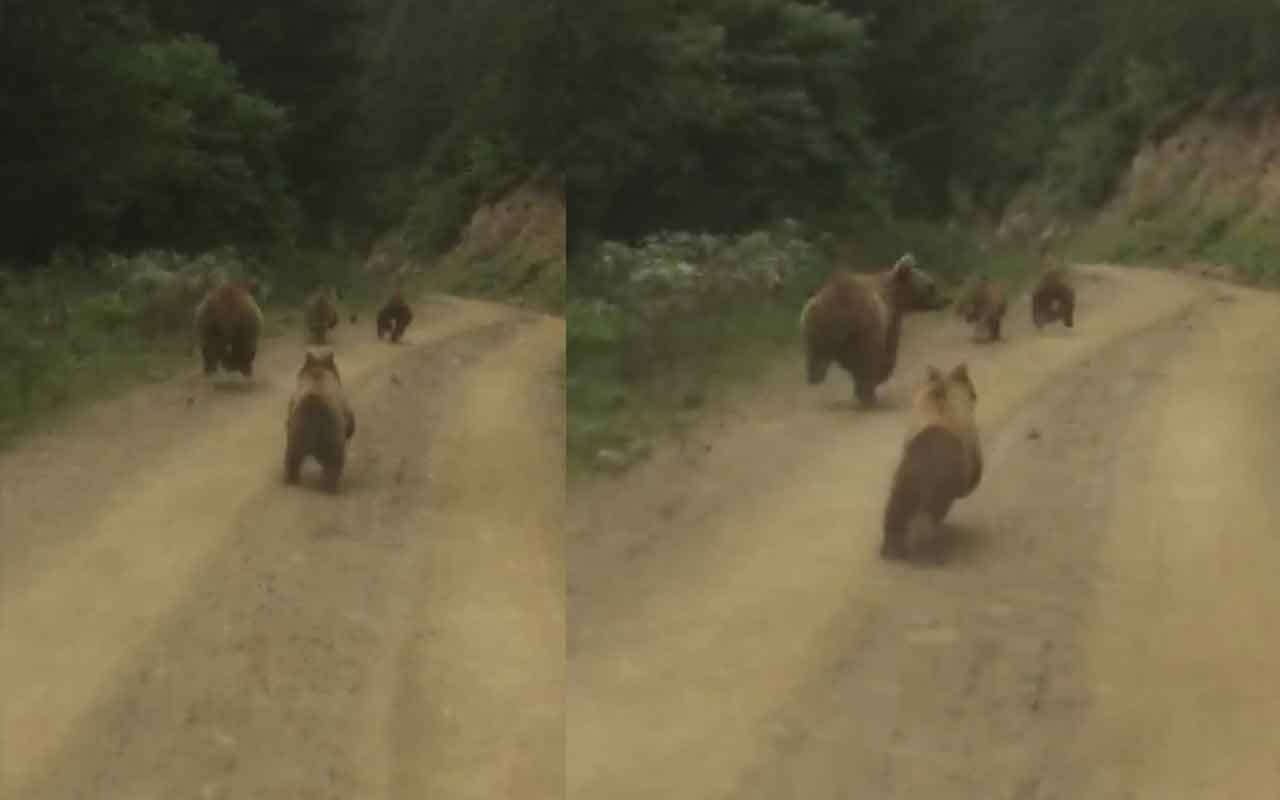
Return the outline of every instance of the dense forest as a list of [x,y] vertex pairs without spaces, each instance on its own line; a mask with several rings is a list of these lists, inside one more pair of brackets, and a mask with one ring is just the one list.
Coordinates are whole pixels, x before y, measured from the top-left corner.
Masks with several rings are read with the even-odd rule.
[[909,248],[947,286],[978,270],[1019,282],[1038,261],[1030,237],[1054,231],[1053,248],[1118,259],[1190,256],[1273,263],[1278,244],[1242,222],[1249,189],[1204,204],[1191,197],[1173,214],[1169,182],[1139,213],[1104,231],[1098,212],[1119,190],[1139,148],[1194,119],[1231,116],[1280,90],[1280,6],[1266,0],[1203,2],[996,0],[907,1],[901,0],[706,0],[702,2],[621,0],[589,5],[569,17],[564,49],[572,56],[572,156],[568,163],[570,244],[568,317],[570,452],[601,464],[619,464],[665,420],[677,420],[708,397],[720,377],[745,376],[758,363],[795,356],[795,312],[831,269],[882,265]]
[[[304,3],[258,0],[0,0],[0,296],[0,443],[30,420],[79,397],[100,397],[109,387],[156,379],[188,365],[192,309],[209,287],[236,274],[253,274],[269,325],[284,325],[307,291],[330,282],[352,309],[383,300],[386,281],[523,301],[554,313],[564,303],[564,269],[544,267],[555,252],[558,187],[539,178],[560,176],[567,108],[560,46],[563,10],[557,3],[502,0],[314,0]],[[508,189],[547,184],[536,261],[498,241],[496,257],[455,246],[480,203],[511,196]]]
[[639,236],[659,229],[743,230],[777,218],[862,214],[941,218],[959,211],[997,211],[1019,185],[1048,175],[1066,207],[1087,208],[1102,199],[1143,134],[1211,98],[1273,89],[1280,81],[1280,52],[1270,45],[1280,28],[1280,8],[1262,0],[1214,3],[1084,2],[1067,7],[1038,0],[960,0],[945,4],[880,0],[711,0],[704,2],[449,0],[315,0],[307,4],[132,0],[8,0],[0,13],[0,58],[3,68],[0,205],[7,222],[0,259],[37,263],[61,245],[129,252],[150,246],[183,249],[340,240],[363,244],[409,217],[425,249],[445,247],[479,197],[539,167],[567,174],[573,242]]
[[445,0],[314,0],[306,4],[195,0],[9,0],[0,6],[0,114],[0,208],[6,222],[0,259],[15,264],[40,264],[61,246],[126,253],[151,248],[197,251],[226,245],[260,248],[345,241],[361,246],[417,209],[425,247],[446,245],[480,195],[500,182],[546,166],[560,137],[550,132],[536,85],[557,82],[540,71],[554,62],[558,8],[552,3]]
[[1271,46],[1280,30],[1280,7],[1264,0],[1168,3],[1143,0],[1094,0],[1066,5],[1038,0],[958,0],[942,3],[889,0],[715,0],[698,3],[615,0],[573,18],[582,55],[571,197],[575,242],[591,236],[630,238],[662,228],[737,231],[783,216],[806,218],[867,212],[933,219],[971,210],[997,212],[1023,183],[1046,176],[1065,211],[1090,209],[1104,199],[1143,135],[1205,102],[1280,88],[1280,51]]

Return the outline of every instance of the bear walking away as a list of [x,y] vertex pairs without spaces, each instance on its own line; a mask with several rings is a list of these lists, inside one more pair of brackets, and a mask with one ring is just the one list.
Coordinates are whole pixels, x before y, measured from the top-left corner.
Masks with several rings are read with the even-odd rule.
[[1008,305],[1006,289],[1002,282],[995,281],[986,276],[980,276],[968,282],[960,293],[955,306],[956,314],[974,326],[974,340],[997,341],[1001,339],[1001,327]]
[[308,352],[297,377],[297,385],[289,404],[286,427],[285,480],[291,484],[298,483],[302,462],[308,457],[314,458],[323,468],[325,488],[330,492],[336,492],[344,468],[347,444],[355,432],[355,416],[347,402],[333,354],[318,355]]
[[901,257],[892,268],[876,274],[861,275],[842,270],[833,275],[805,305],[801,314],[800,325],[806,351],[808,384],[818,384],[824,381],[831,363],[836,363],[851,375],[857,400],[866,408],[875,404],[875,390],[892,375],[896,362],[903,314],[908,311],[936,310],[945,307],[946,302],[929,276],[915,267],[915,258],[909,253]]
[[927,368],[925,380],[915,393],[912,410],[913,420],[900,462],[895,472],[884,516],[881,555],[886,558],[905,558],[907,532],[912,521],[919,514],[926,514],[936,527],[942,523],[955,500],[969,496],[981,482],[983,467],[981,450],[975,415],[977,393],[964,362],[945,374],[932,365]]
[[1031,298],[1032,320],[1037,329],[1060,319],[1067,328],[1073,328],[1076,293],[1068,279],[1065,268],[1059,266],[1050,268],[1042,272],[1033,289]]
[[389,336],[391,342],[399,342],[403,334],[413,319],[413,314],[411,309],[405,301],[401,290],[396,290],[378,313],[376,321],[377,335],[379,339]]
[[253,278],[230,281],[208,292],[197,306],[194,316],[196,337],[201,347],[204,375],[213,374],[219,367],[228,371],[238,371],[247,377],[251,377],[263,320],[262,312],[252,296],[258,285]]
[[338,325],[339,319],[336,290],[333,286],[327,285],[320,287],[309,296],[304,307],[304,320],[312,344],[327,344],[327,333]]

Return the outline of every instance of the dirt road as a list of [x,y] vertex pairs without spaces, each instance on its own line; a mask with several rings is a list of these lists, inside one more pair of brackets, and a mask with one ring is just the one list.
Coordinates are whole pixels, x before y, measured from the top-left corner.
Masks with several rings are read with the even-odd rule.
[[424,301],[401,347],[375,340],[371,324],[339,327],[334,351],[359,422],[339,497],[317,491],[317,471],[304,472],[304,487],[282,485],[284,412],[302,351],[301,338],[269,342],[248,385],[236,377],[209,382],[197,372],[98,407],[0,457],[0,796],[27,800],[225,798],[561,798],[564,790],[563,322],[480,302]]
[[[977,346],[954,316],[911,316],[896,377],[885,393],[889,411],[854,412],[850,384],[841,372],[817,390],[803,384],[801,357],[736,405],[736,412],[687,446],[661,453],[633,474],[572,488],[568,527],[569,615],[568,795],[572,798],[744,799],[951,798],[1255,798],[1280,796],[1280,584],[1275,577],[1280,561],[1280,427],[1275,420],[1280,391],[1280,296],[1153,271],[1094,268],[1084,274],[1077,328],[1033,332],[1025,298],[1012,306],[1003,345]],[[907,393],[929,362],[944,366],[967,358],[977,385],[987,464],[982,486],[951,512],[953,535],[913,565],[879,559],[880,517],[904,430]]]

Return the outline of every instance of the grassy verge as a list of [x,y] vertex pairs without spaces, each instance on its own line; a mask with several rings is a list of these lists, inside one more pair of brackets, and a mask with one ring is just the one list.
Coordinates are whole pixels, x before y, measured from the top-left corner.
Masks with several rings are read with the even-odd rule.
[[437,267],[422,272],[420,281],[422,288],[461,296],[526,305],[553,315],[563,315],[565,311],[565,269],[562,261],[548,260],[529,261],[511,256],[497,255],[483,258],[467,259],[443,259]]
[[524,177],[503,170],[501,161],[482,144],[476,154],[478,170],[456,178],[424,183],[413,207],[397,235],[386,240],[389,258],[414,264],[413,281],[422,289],[531,307],[553,315],[564,315],[566,299],[565,228],[566,224],[565,193],[558,177],[540,170]]
[[1194,209],[1152,209],[1140,217],[1104,219],[1082,232],[1073,246],[1072,253],[1081,259],[1171,267],[1190,262],[1228,265],[1235,280],[1249,284],[1275,287],[1280,285],[1280,233],[1273,221],[1257,214],[1250,214],[1233,205],[1208,203]]
[[192,311],[206,289],[230,276],[252,274],[261,280],[260,300],[266,319],[264,334],[272,337],[299,325],[301,303],[317,283],[334,283],[346,310],[372,310],[386,291],[352,268],[352,259],[330,253],[283,253],[264,261],[252,261],[228,250],[191,257],[159,252],[129,258],[107,257],[88,258],[74,253],[61,254],[43,269],[21,272],[0,270],[0,446],[10,444],[17,434],[42,425],[88,398],[98,401],[142,383],[166,380],[181,371],[198,368],[192,332]]
[[654,236],[634,248],[605,243],[575,266],[568,304],[567,448],[570,473],[576,476],[598,469],[621,469],[645,455],[652,440],[677,435],[730,388],[759,378],[778,358],[798,357],[797,316],[804,302],[836,266],[860,269],[887,264],[906,250],[915,253],[921,265],[948,286],[979,270],[1019,284],[1036,262],[1024,251],[986,247],[970,232],[927,224],[901,222],[867,229],[860,235],[819,234],[790,223],[739,237],[717,237],[675,233]]

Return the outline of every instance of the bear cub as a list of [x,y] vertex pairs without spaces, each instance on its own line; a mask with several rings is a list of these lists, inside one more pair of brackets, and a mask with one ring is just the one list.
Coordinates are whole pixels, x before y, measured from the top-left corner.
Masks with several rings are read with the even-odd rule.
[[945,374],[934,366],[927,367],[925,381],[916,390],[913,400],[911,428],[895,473],[883,521],[882,558],[905,558],[908,528],[914,519],[923,514],[931,520],[935,529],[942,523],[954,502],[971,494],[981,482],[983,463],[975,415],[977,394],[966,364],[962,362]]
[[347,446],[355,431],[355,415],[347,402],[332,351],[321,355],[308,351],[298,373],[296,389],[289,402],[286,426],[285,478],[288,484],[298,483],[302,462],[308,457],[314,458],[323,467],[324,487],[331,493],[336,492],[345,464]]

